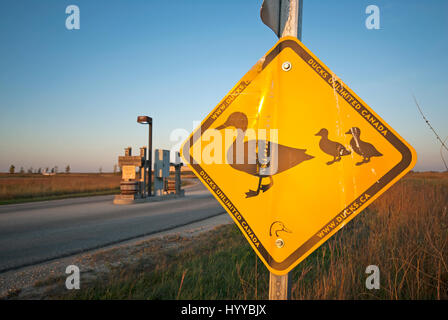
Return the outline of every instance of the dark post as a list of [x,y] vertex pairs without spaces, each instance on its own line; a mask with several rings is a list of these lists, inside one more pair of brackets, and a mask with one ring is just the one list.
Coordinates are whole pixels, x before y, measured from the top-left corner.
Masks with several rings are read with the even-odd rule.
[[147,183],[147,188],[148,192],[147,193],[149,197],[152,196],[152,190],[151,186],[152,180],[152,118],[147,116],[138,116],[137,122],[141,124],[148,124],[149,128],[148,146],[147,155],[147,159],[146,163],[145,170],[148,170],[144,173],[148,175]]
[[148,118],[150,119],[149,126],[149,131],[148,150],[148,196],[151,197],[152,195],[152,118]]

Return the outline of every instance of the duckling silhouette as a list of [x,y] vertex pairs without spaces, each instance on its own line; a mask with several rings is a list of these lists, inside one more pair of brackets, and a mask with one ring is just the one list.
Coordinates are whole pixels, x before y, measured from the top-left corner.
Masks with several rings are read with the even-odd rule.
[[325,164],[330,165],[336,162],[340,161],[342,156],[346,156],[351,154],[351,151],[347,150],[341,143],[335,142],[328,139],[328,130],[324,128],[323,128],[314,136],[321,136],[321,139],[319,143],[319,146],[322,151],[327,154],[333,156],[333,160],[330,161]]
[[283,222],[279,221],[276,221],[271,224],[270,229],[269,235],[272,236],[274,232],[277,237],[279,236],[278,233],[280,232],[284,232],[291,233],[293,232],[288,229],[287,229]]
[[[273,180],[272,176],[294,167],[304,161],[314,158],[313,156],[306,154],[306,150],[293,148],[268,141],[260,140],[251,140],[243,142],[245,137],[248,125],[248,120],[246,115],[241,112],[233,112],[227,119],[223,125],[217,127],[216,130],[221,130],[229,127],[233,127],[237,129],[237,133],[233,143],[227,151],[227,160],[230,166],[234,169],[254,176],[259,178],[257,189],[246,192],[246,198],[258,196],[261,191],[265,192],[273,186]],[[260,159],[256,148],[264,150],[264,155],[266,159]],[[263,178],[269,178],[269,184],[262,185]],[[237,150],[243,144],[243,150]],[[240,154],[244,151],[244,155]]]
[[350,142],[350,145],[354,152],[363,157],[363,161],[355,163],[358,166],[370,162],[370,157],[378,157],[383,156],[372,144],[365,142],[360,139],[361,131],[358,127],[353,127],[345,133],[353,136]]

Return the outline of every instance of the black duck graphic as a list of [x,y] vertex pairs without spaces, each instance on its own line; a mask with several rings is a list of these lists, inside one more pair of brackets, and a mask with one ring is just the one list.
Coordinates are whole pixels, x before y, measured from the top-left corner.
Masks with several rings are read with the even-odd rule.
[[358,166],[370,162],[370,157],[378,157],[383,156],[372,144],[365,142],[360,139],[361,131],[358,127],[354,127],[345,133],[353,136],[350,142],[350,145],[354,152],[363,157],[363,161],[355,163]]
[[[243,112],[234,112],[228,118],[224,124],[215,129],[220,130],[230,127],[238,129],[236,137],[232,145],[227,152],[227,160],[231,167],[236,170],[241,171],[259,178],[257,189],[246,192],[246,198],[258,196],[261,191],[265,192],[273,186],[273,175],[283,172],[299,164],[304,161],[314,158],[313,156],[306,154],[306,149],[298,149],[278,144],[268,141],[260,140],[254,141],[252,140],[244,142],[242,151],[237,150],[237,146],[244,140],[248,125],[248,118]],[[266,154],[270,156],[272,150],[277,151],[272,153],[269,163],[265,164],[260,160],[256,151],[257,146],[265,149]],[[271,170],[260,170],[261,168],[274,167],[274,163],[276,168],[275,172]],[[244,149],[244,159],[238,159],[238,151],[240,152],[240,156]],[[263,185],[261,181],[265,178],[269,178],[269,183]]]
[[333,160],[330,161],[325,164],[330,165],[336,162],[340,161],[342,156],[346,156],[351,154],[351,151],[347,150],[342,144],[328,139],[328,130],[324,128],[323,128],[316,134],[314,135],[319,136],[321,136],[321,141],[320,139],[319,145],[320,149],[325,153],[331,156],[333,156]]
[[279,237],[279,232],[283,232],[292,233],[292,231],[286,228],[286,227],[283,222],[279,221],[276,221],[271,224],[269,234],[271,237],[274,233],[276,237]]

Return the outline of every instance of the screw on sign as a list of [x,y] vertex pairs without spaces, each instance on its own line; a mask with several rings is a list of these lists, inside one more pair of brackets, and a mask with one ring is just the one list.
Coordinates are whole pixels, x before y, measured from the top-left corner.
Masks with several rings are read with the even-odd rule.
[[279,289],[288,287],[288,277],[284,276],[407,173],[416,164],[416,154],[412,147],[306,47],[295,37],[283,36],[243,77],[201,123],[181,147],[183,159],[230,215],[259,257],[271,273],[271,298],[275,299],[279,292],[286,299],[289,291]]

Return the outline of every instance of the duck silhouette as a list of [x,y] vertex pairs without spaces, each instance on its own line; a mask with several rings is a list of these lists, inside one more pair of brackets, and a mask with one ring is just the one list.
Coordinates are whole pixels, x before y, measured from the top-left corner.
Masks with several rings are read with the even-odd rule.
[[355,163],[358,166],[370,162],[370,157],[378,157],[383,156],[372,144],[365,142],[360,139],[361,131],[358,127],[353,127],[345,133],[353,136],[350,142],[350,145],[354,152],[363,157],[363,161]]
[[342,156],[346,156],[351,154],[351,151],[347,150],[342,144],[328,139],[328,130],[324,128],[322,128],[319,132],[314,135],[317,136],[321,136],[321,139],[319,143],[319,146],[322,151],[327,154],[333,156],[333,160],[330,161],[325,164],[330,165],[336,162],[340,161]]
[[278,233],[281,232],[293,233],[288,229],[287,229],[283,222],[279,221],[276,221],[271,224],[270,229],[269,235],[271,236],[274,234],[277,236],[275,237],[279,237]]
[[[287,170],[307,160],[315,158],[307,154],[305,149],[298,149],[267,141],[256,139],[243,142],[245,137],[248,125],[248,118],[243,112],[233,112],[227,119],[224,124],[217,127],[216,130],[221,130],[226,128],[233,127],[237,129],[237,133],[233,143],[227,151],[227,161],[233,169],[252,175],[259,178],[257,189],[246,192],[246,198],[258,196],[261,191],[265,192],[273,186],[273,180],[272,176]],[[261,184],[264,178],[269,178],[269,184]],[[238,146],[242,146],[242,150],[238,150]],[[265,152],[257,152],[257,148]],[[260,153],[262,158],[258,158]],[[242,156],[241,152],[245,153]]]

